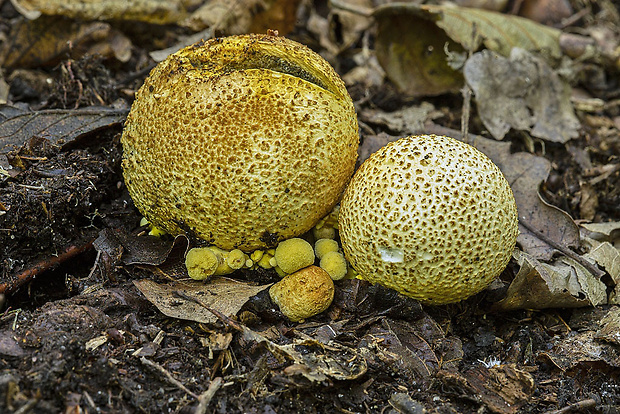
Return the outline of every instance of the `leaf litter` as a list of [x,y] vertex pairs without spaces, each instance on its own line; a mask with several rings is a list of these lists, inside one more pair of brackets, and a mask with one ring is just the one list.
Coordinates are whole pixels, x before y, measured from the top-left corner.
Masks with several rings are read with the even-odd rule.
[[[582,32],[569,56],[580,59],[567,66],[557,66],[567,46],[562,31],[510,15],[456,7],[392,4],[373,9],[369,1],[336,2],[326,7],[303,4],[291,11],[280,2],[239,2],[222,8],[222,2],[166,3],[181,13],[156,31],[165,37],[145,41],[135,20],[148,21],[152,30],[172,15],[151,16],[147,9],[158,2],[144,2],[139,18],[113,2],[100,2],[101,11],[85,8],[69,39],[87,47],[71,49],[71,59],[63,55],[67,37],[49,30],[47,51],[62,51],[25,60],[23,52],[42,40],[23,35],[0,55],[13,66],[7,98],[11,106],[3,106],[0,199],[1,278],[8,307],[0,320],[1,408],[36,407],[40,413],[74,409],[159,412],[163,410],[298,412],[352,412],[457,412],[486,410],[499,413],[532,412],[588,407],[601,411],[618,409],[618,295],[620,276],[617,115],[610,84],[617,44],[600,36],[610,14],[598,14]],[[391,291],[355,279],[337,282],[334,304],[325,313],[298,325],[284,320],[264,292],[279,277],[272,272],[248,270],[203,283],[188,280],[181,260],[190,243],[185,237],[167,240],[145,235],[120,179],[118,132],[125,113],[112,107],[119,95],[128,103],[149,68],[151,52],[175,50],[185,37],[243,32],[268,25],[320,49],[344,76],[361,118],[361,160],[397,137],[415,133],[442,133],[470,141],[499,165],[513,188],[521,218],[519,243],[508,269],[484,292],[461,304],[426,308]],[[44,66],[59,60],[64,71],[99,49],[112,73],[93,72],[92,79],[111,86],[112,94],[98,94],[103,107],[85,107],[82,92],[85,76],[44,92],[17,93],[18,80],[29,86],[35,69],[58,81],[60,76]],[[506,62],[506,72],[523,72],[511,55],[514,45],[526,51],[520,55],[542,87],[527,99],[514,99],[514,91],[488,86],[507,83],[489,73],[489,60]],[[16,1],[12,17],[61,14],[71,20],[77,11],[61,12],[57,2]],[[464,80],[472,86],[475,113],[466,112]],[[485,75],[475,88],[467,74],[466,61]],[[78,33],[103,20],[95,43]],[[516,113],[524,116],[495,132],[490,120],[509,121]],[[13,96],[28,96],[36,111],[10,101]],[[460,119],[470,120],[467,137],[457,130]],[[576,99],[577,81],[593,95]],[[116,23],[118,18],[133,20],[134,31]],[[220,7],[216,23],[203,11]],[[485,96],[482,86],[496,93]],[[523,40],[530,32],[535,43]],[[78,1],[67,4],[79,10]],[[168,386],[165,397],[157,393]]]

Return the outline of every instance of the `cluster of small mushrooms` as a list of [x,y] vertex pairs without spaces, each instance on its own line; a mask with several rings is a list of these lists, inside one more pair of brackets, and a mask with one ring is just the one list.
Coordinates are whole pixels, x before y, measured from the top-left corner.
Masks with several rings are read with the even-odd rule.
[[429,305],[458,302],[484,289],[507,266],[517,239],[517,211],[511,188],[498,168],[476,148],[451,138],[431,135],[402,138],[373,154],[354,174],[359,138],[355,108],[342,80],[324,59],[301,44],[272,34],[231,36],[197,43],[169,56],[153,70],[137,94],[122,135],[124,179],[133,201],[155,232],[188,235],[202,244],[186,253],[188,276],[199,280],[257,266],[274,269],[284,278],[270,288],[270,296],[288,318],[297,322],[327,310],[334,297],[334,280],[354,276],[391,288]]

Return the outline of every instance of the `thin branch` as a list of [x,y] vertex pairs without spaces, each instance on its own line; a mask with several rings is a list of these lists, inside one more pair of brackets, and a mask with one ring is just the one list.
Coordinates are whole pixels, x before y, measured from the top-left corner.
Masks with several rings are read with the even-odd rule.
[[557,410],[553,410],[545,412],[544,414],[566,414],[574,412],[580,412],[588,410],[596,407],[597,403],[596,399],[586,399],[567,406]]
[[199,403],[194,412],[194,414],[202,414],[206,413],[207,408],[218,389],[222,386],[223,381],[221,377],[215,377],[210,383],[208,389],[204,393],[200,395],[199,399]]
[[194,393],[182,384],[182,383],[172,376],[172,374],[160,365],[144,357],[141,357],[140,360],[143,364],[154,368],[159,372],[164,375],[168,382],[180,389],[189,395],[196,399],[201,398],[196,394]]

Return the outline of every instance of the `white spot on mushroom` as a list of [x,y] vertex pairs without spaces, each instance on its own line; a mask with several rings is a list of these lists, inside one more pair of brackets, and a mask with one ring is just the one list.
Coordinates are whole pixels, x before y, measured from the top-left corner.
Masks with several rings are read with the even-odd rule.
[[426,252],[422,252],[421,255],[422,260],[432,260],[434,256],[432,253]]
[[383,246],[378,246],[378,252],[381,258],[384,262],[391,263],[404,263],[404,252],[401,248],[393,247],[392,248]]

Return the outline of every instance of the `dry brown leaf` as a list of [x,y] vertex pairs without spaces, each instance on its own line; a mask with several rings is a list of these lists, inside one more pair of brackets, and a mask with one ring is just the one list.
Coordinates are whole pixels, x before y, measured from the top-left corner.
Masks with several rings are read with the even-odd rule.
[[272,0],[270,1],[263,1],[263,9],[254,15],[249,30],[250,33],[267,33],[268,30],[277,30],[280,35],[286,35],[294,29],[297,21],[297,13],[301,0]]
[[572,138],[577,138],[580,124],[574,112],[570,98],[571,90],[568,84],[561,80],[543,60],[524,50],[514,47],[509,58],[505,58],[491,51],[486,50],[473,54],[466,62],[464,68],[465,80],[474,92],[479,115],[485,126],[496,139],[502,139],[510,129],[529,131],[533,136],[553,142],[565,143]]
[[603,304],[607,302],[606,288],[605,284],[591,274],[579,264],[568,258],[563,258],[552,264],[542,263],[525,253],[515,249],[514,257],[521,268],[509,287],[505,298],[495,304],[495,308],[499,310],[565,308],[592,306]]
[[375,16],[377,20],[377,35],[375,48],[378,60],[384,69],[388,77],[398,88],[402,92],[412,96],[429,96],[458,91],[463,83],[462,75],[449,65],[444,47],[448,48],[452,53],[463,53],[463,48],[448,38],[443,30],[438,27],[435,23],[419,17],[413,13],[394,8],[386,8],[378,10]]
[[[9,105],[1,105],[0,110],[0,168],[9,171],[11,167],[6,157],[7,153],[26,145],[32,138],[43,139],[52,144],[60,146],[69,144],[95,131],[99,131],[121,124],[126,117],[127,110],[102,107],[90,107],[73,110],[52,110],[30,111]],[[6,175],[0,174],[0,182],[5,181]]]
[[165,24],[176,23],[186,15],[186,7],[190,1],[186,0],[135,0],[129,1],[121,0],[11,0],[17,10],[28,19],[37,18],[40,14],[52,16],[63,16],[84,21],[101,20],[127,20],[142,21],[157,24]]
[[620,306],[614,306],[609,309],[607,313],[600,321],[601,328],[596,332],[595,337],[596,338],[617,346],[620,346]]
[[336,342],[322,343],[313,339],[295,339],[291,344],[279,345],[273,342],[266,337],[244,326],[241,326],[244,341],[252,341],[264,345],[281,363],[289,361],[293,363],[282,370],[286,374],[292,376],[299,375],[312,382],[321,382],[331,379],[342,381],[357,379],[367,371],[367,363],[359,351]]
[[425,101],[418,105],[403,107],[393,112],[387,112],[380,110],[368,108],[362,110],[359,114],[359,118],[364,122],[385,127],[394,133],[405,136],[413,134],[424,129],[425,123],[443,116],[443,113],[439,111],[430,103]]
[[3,45],[0,51],[0,65],[6,68],[20,67],[25,68],[54,65],[68,56],[75,58],[88,54],[92,55],[99,54],[104,57],[113,57],[120,61],[127,61],[131,56],[131,41],[121,33],[111,27],[108,23],[100,22],[94,22],[82,23],[56,17],[42,17],[33,21],[23,21],[17,24],[11,29],[10,40]]
[[215,323],[218,318],[203,306],[195,302],[181,297],[176,294],[177,291],[200,300],[207,306],[227,316],[234,316],[249,299],[271,285],[254,285],[225,278],[217,277],[206,283],[199,281],[188,280],[184,281],[174,281],[167,284],[159,284],[147,279],[134,281],[135,285],[146,297],[152,303],[164,314],[170,317],[204,323]]
[[[329,37],[332,43],[337,47],[340,52],[349,48],[358,41],[361,35],[373,22],[371,17],[345,10],[332,7],[328,16]],[[354,9],[369,10],[373,5],[371,0],[347,0],[346,5]]]
[[580,365],[590,365],[600,367],[601,363],[605,364],[611,367],[620,368],[620,348],[614,344],[604,343],[597,339],[596,332],[590,330],[583,332],[575,332],[574,335],[565,336],[555,341],[552,348],[548,351],[541,352],[538,357],[547,359],[560,369],[565,371]]
[[248,33],[266,33],[269,29],[278,31],[280,35],[284,35],[292,30],[295,26],[297,10],[300,0],[289,1],[285,0],[212,0],[207,2],[182,21],[181,25],[189,28],[194,31],[201,31],[209,28],[214,31],[228,35]]
[[434,95],[459,90],[462,84],[462,78],[459,72],[460,61],[464,61],[465,51],[474,52],[483,46],[504,56],[508,56],[514,46],[531,52],[535,52],[550,60],[558,60],[561,56],[559,41],[560,31],[522,18],[479,9],[437,5],[419,5],[411,3],[391,3],[378,8],[373,12],[378,24],[376,46],[378,57],[388,76],[402,92],[415,96]]
[[491,412],[502,414],[516,414],[523,405],[530,401],[531,397],[535,390],[535,381],[531,374],[518,368],[513,364],[501,364],[488,367],[481,365],[468,370],[463,373],[471,390],[472,394],[478,396],[483,403],[489,408]]

